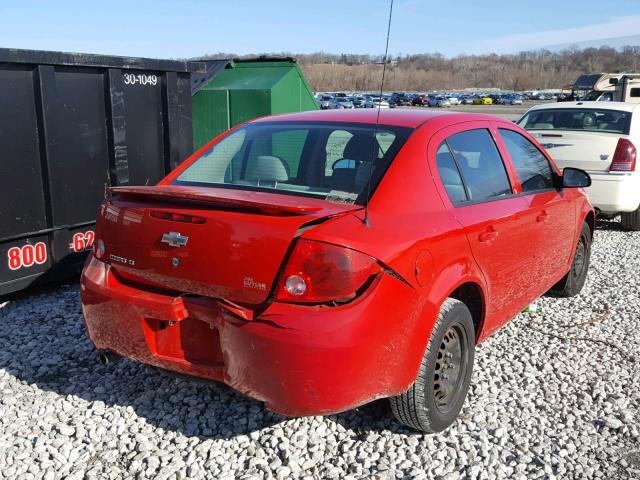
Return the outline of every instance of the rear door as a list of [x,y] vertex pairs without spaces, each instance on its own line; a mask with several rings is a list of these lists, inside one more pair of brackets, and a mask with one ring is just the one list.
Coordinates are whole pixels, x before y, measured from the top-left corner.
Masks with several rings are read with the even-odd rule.
[[499,124],[497,140],[505,158],[510,159],[518,178],[521,193],[528,206],[530,227],[532,232],[531,247],[535,253],[534,268],[539,274],[537,284],[541,293],[555,283],[568,269],[574,241],[576,214],[573,200],[566,195],[564,190],[554,187],[554,168],[546,157],[533,142],[509,124]]
[[527,201],[514,193],[510,176],[503,162],[491,132],[489,122],[469,122],[442,130],[431,139],[429,146],[429,158],[436,158],[431,170],[440,177],[440,183],[436,182],[444,201],[451,206],[451,212],[464,228],[475,259],[484,274],[488,290],[486,327],[489,334],[518,312],[529,301],[536,284],[536,274],[532,267],[533,258],[531,237],[533,230],[530,220]]

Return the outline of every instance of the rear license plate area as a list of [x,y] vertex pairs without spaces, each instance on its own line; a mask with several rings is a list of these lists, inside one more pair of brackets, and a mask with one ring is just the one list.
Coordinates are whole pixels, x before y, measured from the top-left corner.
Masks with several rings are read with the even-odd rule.
[[218,330],[207,323],[190,317],[180,321],[170,321],[148,318],[145,322],[147,342],[150,350],[154,355],[179,361],[186,361],[192,364],[202,364],[220,366],[223,361]]

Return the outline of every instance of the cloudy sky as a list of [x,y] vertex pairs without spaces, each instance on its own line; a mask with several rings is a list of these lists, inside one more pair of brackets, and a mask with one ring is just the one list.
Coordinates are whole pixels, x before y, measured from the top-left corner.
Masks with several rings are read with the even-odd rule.
[[[100,2],[69,0],[49,1],[25,0],[21,2],[0,1],[0,47],[39,49],[167,58],[192,57],[220,51],[238,53],[281,52],[382,53],[384,48],[389,5],[388,0],[327,0],[320,2],[297,0],[182,0],[139,0]],[[555,48],[572,45],[632,44],[640,45],[640,0],[615,0],[615,8],[608,8],[600,1],[562,2],[543,0],[532,2],[487,0],[482,2],[452,0],[447,3],[418,0],[395,0],[389,51],[395,54],[404,53],[437,52],[450,56],[466,53],[509,52],[542,48]]]

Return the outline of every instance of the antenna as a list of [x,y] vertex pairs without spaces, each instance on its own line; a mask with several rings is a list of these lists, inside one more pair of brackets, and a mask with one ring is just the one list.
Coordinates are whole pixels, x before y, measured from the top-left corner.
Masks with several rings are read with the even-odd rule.
[[368,209],[373,170],[373,165],[378,154],[379,146],[377,143],[377,135],[378,131],[380,114],[384,83],[388,54],[389,41],[393,7],[393,0],[390,0],[390,4],[385,51],[383,61],[383,65],[379,99],[377,111],[375,127],[374,129],[372,158],[369,169],[369,180],[367,184],[367,194],[365,200],[364,218],[363,222],[366,227],[370,226],[369,222]]

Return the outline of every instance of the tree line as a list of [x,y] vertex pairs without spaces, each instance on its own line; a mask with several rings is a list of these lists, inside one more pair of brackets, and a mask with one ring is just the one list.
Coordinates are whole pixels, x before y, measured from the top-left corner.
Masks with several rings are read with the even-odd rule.
[[[617,49],[605,46],[597,48],[569,48],[559,51],[539,50],[508,54],[461,55],[450,58],[438,53],[393,56],[388,59],[384,87],[385,91],[396,90],[419,91],[437,89],[491,88],[521,91],[525,90],[558,88],[573,83],[581,73],[620,72],[638,72],[640,68],[640,46],[627,46]],[[313,91],[359,90],[366,91],[379,90],[384,59],[383,55],[333,54],[321,52],[308,54],[294,54],[284,52],[265,56],[286,56],[296,58],[300,65]],[[241,56],[225,53],[217,53],[200,58],[253,58],[259,55],[247,55]]]

